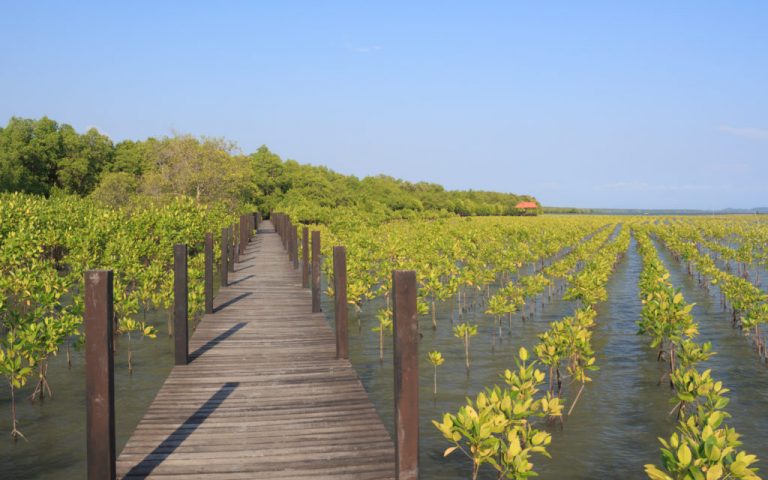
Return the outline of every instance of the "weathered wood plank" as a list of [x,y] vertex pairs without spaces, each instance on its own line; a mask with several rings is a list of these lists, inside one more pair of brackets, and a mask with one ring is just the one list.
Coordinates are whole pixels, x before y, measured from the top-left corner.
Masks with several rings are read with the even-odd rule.
[[394,447],[390,437],[348,360],[336,360],[335,336],[322,313],[311,313],[311,291],[302,288],[301,274],[288,262],[281,242],[269,221],[264,221],[228,277],[229,286],[222,288],[214,300],[214,313],[206,314],[189,341],[190,364],[174,367],[117,460],[118,478],[290,479],[297,478],[330,479],[394,479]]

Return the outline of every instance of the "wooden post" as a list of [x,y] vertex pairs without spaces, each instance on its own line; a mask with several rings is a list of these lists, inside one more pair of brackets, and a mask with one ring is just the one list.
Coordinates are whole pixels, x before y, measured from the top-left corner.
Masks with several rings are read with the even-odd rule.
[[312,234],[312,285],[311,289],[312,307],[312,312],[314,313],[321,312],[320,299],[320,231],[313,231]]
[[286,231],[286,253],[287,251],[289,261],[292,262],[293,260],[292,239],[291,237],[293,230],[292,225],[288,221]]
[[293,225],[291,233],[291,246],[293,265],[294,270],[299,268],[298,249],[298,231],[297,226]]
[[221,240],[221,265],[220,269],[221,281],[221,286],[224,287],[228,286],[228,273],[229,269],[228,260],[229,247],[228,230],[227,228],[223,228],[221,232],[222,237]]
[[240,219],[240,246],[239,253],[244,256],[248,241],[247,220],[245,216],[241,214]]
[[116,475],[115,420],[114,395],[113,314],[113,271],[92,270],[85,272],[85,308],[84,317],[85,339],[87,440],[87,480],[97,480],[101,479],[114,480]]
[[418,358],[417,297],[416,276],[415,271],[395,270],[393,274],[394,350],[394,399],[396,476],[397,480],[418,480],[419,443]]
[[226,228],[227,232],[227,244],[228,266],[228,272],[234,272],[235,253],[234,248],[235,241],[234,236],[234,232],[231,226]]
[[292,225],[290,220],[286,220],[284,227],[285,239],[285,247],[288,254],[289,260],[292,261],[292,252],[290,246],[291,239],[290,237],[292,229]]
[[205,269],[204,278],[205,308],[205,313],[213,313],[213,266],[214,258],[213,233],[206,233],[205,238]]
[[302,288],[309,288],[309,230],[306,226],[302,228]]
[[282,230],[282,237],[284,249],[287,251],[288,249],[288,227],[290,223],[290,222],[289,218],[285,215],[283,213],[282,218],[281,224]]
[[187,244],[176,244],[174,247],[174,332],[175,354],[175,365],[186,365],[188,362],[188,293],[187,270]]
[[234,243],[233,248],[233,261],[232,270],[234,273],[234,263],[239,263],[239,247],[240,249],[239,243],[238,224],[233,222],[232,229],[232,238]]
[[336,359],[349,359],[348,336],[348,322],[347,299],[346,251],[344,246],[334,246],[333,251],[334,294],[335,306],[336,346]]

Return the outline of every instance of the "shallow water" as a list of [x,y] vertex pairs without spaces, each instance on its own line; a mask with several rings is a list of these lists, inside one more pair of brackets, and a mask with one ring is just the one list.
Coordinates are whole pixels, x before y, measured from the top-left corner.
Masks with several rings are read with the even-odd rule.
[[[598,306],[597,326],[592,337],[600,370],[594,373],[571,417],[566,421],[562,431],[558,424],[548,427],[552,434],[551,460],[538,455],[532,459],[542,479],[644,478],[642,464],[659,461],[658,436],[669,437],[676,423],[668,417],[670,392],[667,384],[657,385],[663,369],[643,336],[636,335],[640,306],[637,282],[642,266],[633,242],[608,284],[609,301]],[[468,479],[470,469],[468,460],[455,453],[443,459],[443,452],[449,445],[430,422],[446,412],[455,412],[467,396],[474,396],[485,386],[501,382],[498,374],[514,365],[512,360],[520,346],[532,347],[549,323],[573,312],[574,304],[557,300],[542,306],[540,299],[534,317],[523,322],[519,313],[513,318],[513,335],[508,334],[505,320],[502,337],[493,339],[493,320],[478,307],[464,316],[480,324],[479,334],[471,339],[471,371],[466,374],[462,341],[452,336],[452,301],[438,304],[438,330],[431,330],[431,315],[420,317],[422,340],[420,345],[421,479]],[[64,352],[51,361],[49,375],[55,398],[34,404],[26,400],[34,385],[28,385],[18,397],[19,427],[29,441],[0,441],[0,478],[80,479],[85,477],[85,427],[84,366],[81,352],[73,352],[73,368],[68,371]],[[744,447],[762,459],[768,458],[768,434],[763,414],[768,410],[768,373],[739,331],[731,328],[729,312],[723,312],[714,289],[711,294],[698,287],[696,283],[662,246],[657,245],[674,283],[682,289],[687,301],[698,303],[693,311],[701,329],[700,340],[711,340],[718,354],[707,363],[715,376],[731,388],[730,424],[743,434]],[[149,319],[162,331],[157,340],[134,340],[135,373],[127,374],[125,339],[121,339],[115,367],[117,444],[118,453],[173,366],[173,344],[165,334],[166,312],[152,312]],[[385,339],[384,362],[379,361],[378,335],[370,330],[378,323],[374,313],[385,304],[380,298],[367,305],[359,315],[350,311],[350,358],[388,429],[392,432],[393,384],[391,335]],[[447,360],[438,370],[438,395],[433,398],[432,368],[426,359],[426,352],[439,349]],[[0,430],[10,431],[10,411],[7,386],[0,384]],[[323,309],[329,322],[333,321],[333,303],[323,296]],[[490,470],[484,470],[482,478],[496,478]],[[566,389],[566,396],[575,395],[576,385]]]
[[[4,479],[85,479],[86,466],[85,435],[85,365],[83,351],[72,351],[72,369],[67,369],[66,354],[62,352],[50,362],[48,376],[54,398],[34,403],[27,399],[34,388],[34,377],[17,395],[18,429],[28,438],[14,443],[8,434],[11,428],[9,388],[5,383],[0,388],[0,429],[4,433],[0,443],[0,476]],[[116,449],[120,451],[154,397],[173,366],[173,342],[166,334],[166,313],[157,311],[147,317],[161,332],[155,340],[133,338],[133,374],[128,374],[126,338],[119,339],[115,361],[115,393]]]
[[[553,436],[549,450],[553,459],[537,456],[532,459],[542,479],[645,478],[643,464],[660,462],[658,437],[667,437],[674,431],[675,421],[669,417],[671,391],[666,383],[658,384],[664,366],[656,360],[656,352],[648,347],[648,338],[636,334],[641,306],[637,282],[643,265],[633,242],[607,285],[609,300],[599,306],[593,342],[600,370],[593,375],[573,413],[562,429],[557,424],[547,427]],[[420,366],[420,464],[422,479],[466,479],[470,473],[469,461],[457,452],[445,459],[442,452],[450,445],[430,422],[441,418],[444,412],[455,412],[467,396],[473,397],[485,386],[500,382],[499,373],[514,366],[512,358],[520,346],[532,347],[537,341],[536,335],[546,329],[549,322],[558,320],[574,311],[571,303],[558,300],[539,309],[536,316],[523,323],[519,314],[514,317],[512,337],[507,334],[505,321],[503,338],[491,348],[493,320],[478,308],[467,316],[480,325],[479,334],[470,340],[471,371],[466,373],[462,342],[451,334],[452,303],[438,304],[438,330],[432,331],[430,315],[420,317],[420,330],[423,335],[419,348]],[[730,327],[728,312],[722,311],[717,299],[698,287],[695,280],[660,247],[660,252],[670,271],[673,282],[682,288],[687,301],[697,303],[694,312],[701,329],[700,340],[711,340],[718,354],[705,365],[732,390],[728,410],[733,416],[729,423],[741,433],[746,449],[764,459],[768,457],[768,435],[764,422],[758,421],[768,409],[768,373],[739,332]],[[385,339],[384,362],[379,362],[378,336],[370,329],[377,324],[375,314],[384,301],[376,300],[367,305],[360,314],[350,313],[350,358],[388,430],[393,430],[393,382],[391,336]],[[447,360],[438,369],[438,395],[433,399],[432,366],[426,361],[426,352],[439,349]],[[333,321],[333,305],[325,298],[323,307],[329,322]],[[488,467],[481,478],[496,478]],[[577,392],[574,384],[564,395],[571,396]]]
[[[36,377],[32,378],[21,391],[16,393],[18,428],[28,439],[14,442],[10,437],[11,424],[10,391],[5,381],[0,386],[0,479],[23,479],[80,480],[86,477],[86,432],[85,363],[83,351],[71,350],[72,367],[68,369],[65,346],[60,353],[51,359],[47,376],[54,397],[32,403],[28,398],[34,389]],[[127,358],[127,336],[118,337],[114,366],[116,449],[118,455],[165,380],[174,364],[174,340],[167,335],[167,311],[155,310],[147,313],[146,321],[156,327],[159,332],[155,340],[133,336],[132,343],[134,372],[129,374]],[[219,275],[214,274],[214,290],[218,290]],[[190,329],[194,327],[190,318]]]

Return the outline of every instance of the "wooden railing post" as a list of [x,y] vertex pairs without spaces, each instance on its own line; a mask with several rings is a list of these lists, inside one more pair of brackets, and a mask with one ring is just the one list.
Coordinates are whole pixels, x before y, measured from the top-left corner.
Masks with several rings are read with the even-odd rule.
[[282,225],[283,235],[283,244],[286,251],[288,254],[288,243],[289,237],[288,239],[290,221],[286,214],[285,216],[284,214]]
[[187,265],[187,244],[176,244],[174,247],[174,327],[175,365],[187,365],[188,361],[188,296]]
[[302,228],[302,288],[309,288],[309,230],[306,226]]
[[234,232],[231,226],[227,228],[227,245],[228,265],[228,272],[234,272],[235,255],[234,244],[235,246]]
[[285,250],[288,254],[288,260],[294,260],[291,257],[291,221],[286,218],[283,228],[285,232]]
[[291,246],[293,265],[294,270],[299,268],[298,249],[298,228],[294,225],[291,232]]
[[418,389],[419,385],[418,364],[417,292],[415,271],[395,270],[393,274],[392,287],[393,291],[394,333],[394,399],[396,475],[397,480],[418,480],[419,442],[419,412]]
[[344,246],[334,246],[333,251],[334,296],[335,304],[336,347],[336,359],[349,359],[348,336],[348,320],[347,299],[346,250]]
[[245,215],[240,215],[240,248],[239,253],[244,256],[247,245],[249,236],[248,232],[247,221]]
[[113,271],[91,270],[85,273],[85,304],[84,319],[85,339],[87,451],[87,480],[116,479],[116,469],[113,342]]
[[206,233],[205,238],[205,262],[204,283],[205,305],[205,313],[213,313],[213,270],[214,256],[213,233]]
[[234,263],[239,262],[239,245],[238,224],[233,222],[232,227],[233,252],[232,270],[234,273]]
[[286,253],[287,251],[289,261],[293,263],[292,237],[291,237],[293,230],[290,220],[286,226]]
[[228,286],[228,274],[229,268],[228,261],[229,247],[228,228],[222,228],[221,235],[222,233],[221,244],[221,286],[224,287]]
[[311,288],[312,308],[313,313],[321,312],[320,299],[320,231],[312,231],[312,243],[311,247],[312,251],[312,284]]

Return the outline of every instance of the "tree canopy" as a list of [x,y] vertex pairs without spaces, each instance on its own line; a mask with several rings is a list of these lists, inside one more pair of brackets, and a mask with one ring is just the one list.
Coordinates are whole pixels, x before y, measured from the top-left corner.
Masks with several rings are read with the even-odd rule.
[[0,128],[0,191],[18,191],[48,196],[57,192],[93,197],[102,202],[116,206],[127,204],[137,195],[158,198],[188,196],[202,203],[226,203],[232,206],[251,205],[264,212],[280,209],[293,211],[303,221],[323,221],[339,209],[361,210],[379,219],[407,217],[422,212],[434,212],[447,215],[513,215],[518,213],[514,206],[521,201],[536,200],[529,196],[483,191],[448,191],[438,184],[423,182],[414,183],[384,175],[360,178],[335,172],[325,167],[302,164],[294,160],[284,160],[265,146],[248,155],[241,153],[234,144],[224,139],[176,135],[139,141],[127,140],[115,144],[109,137],[92,128],[81,134],[69,125],[58,123],[46,117],[37,120],[12,117],[4,128]]

